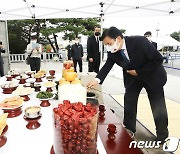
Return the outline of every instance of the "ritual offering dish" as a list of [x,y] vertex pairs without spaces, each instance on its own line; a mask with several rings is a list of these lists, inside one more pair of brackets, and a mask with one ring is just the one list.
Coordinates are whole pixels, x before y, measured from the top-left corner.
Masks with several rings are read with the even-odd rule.
[[33,119],[38,117],[41,116],[41,108],[38,106],[32,106],[25,109],[25,116],[28,118]]
[[115,137],[116,132],[117,134],[116,125],[112,124],[109,124],[107,130],[109,134],[108,133],[108,137],[110,140],[114,140],[116,136]]
[[29,107],[25,109],[25,113],[24,118],[28,123],[26,126],[26,128],[30,129],[30,130],[39,128],[41,124],[40,124],[38,120],[40,119],[42,115],[41,112],[41,108],[37,106],[32,106],[30,107]]
[[36,98],[38,98],[41,102],[40,106],[45,107],[51,106],[50,105],[49,100],[53,99],[54,98],[54,94],[50,92],[43,91],[39,92],[36,96]]
[[11,75],[13,79],[14,78],[15,78],[20,75],[20,70],[15,68],[16,69],[10,69],[12,70],[8,71],[8,75]]
[[78,153],[79,154],[96,154],[97,152],[97,137],[98,115],[98,110],[97,106],[89,104],[84,105],[80,102],[76,103],[70,103],[70,101],[65,100],[67,101],[63,101],[63,104],[59,104],[58,107],[57,107],[53,109],[54,127],[54,153],[57,154],[63,153],[64,154]]
[[12,81],[12,76],[11,75],[7,75],[5,76],[7,80],[5,81]]
[[42,77],[36,77],[35,76],[36,80],[35,82],[42,82]]
[[5,114],[0,115],[0,148],[6,144],[7,140],[6,135],[5,137],[5,133],[6,133],[8,129],[7,120],[8,113],[3,113]]
[[43,86],[47,88],[46,92],[47,91],[48,92],[52,92],[53,90],[51,89],[57,85],[55,83],[51,81],[46,81],[48,82],[44,82],[43,85]]
[[13,93],[14,94],[16,94],[24,98],[24,101],[29,101],[30,99],[28,95],[29,95],[34,92],[34,88],[28,87],[19,86]]
[[39,92],[41,87],[41,84],[35,83],[34,86],[35,92]]
[[24,73],[30,77],[30,78],[34,77],[34,76],[36,72],[34,71],[28,71]]
[[6,94],[10,94],[15,90],[17,90],[15,89],[19,86],[18,85],[17,83],[12,81],[10,81],[6,82],[6,83],[1,85],[2,90],[3,88],[3,93]]
[[21,75],[16,77],[17,80],[21,80],[19,82],[19,84],[25,84],[26,83],[26,79],[30,77],[29,76],[25,74]]
[[55,70],[49,70],[49,74],[52,76],[56,75],[55,74]]
[[45,78],[49,81],[51,81],[56,78],[53,76],[48,76]]
[[41,70],[37,72],[34,76],[36,80],[35,82],[42,82],[42,78],[46,76],[46,71],[42,70]]
[[24,98],[17,96],[12,96],[14,97],[10,97],[5,99],[0,103],[0,107],[3,111],[4,113],[8,113],[8,118],[11,118],[19,116],[22,112],[21,106],[22,108]]
[[69,69],[74,66],[74,65],[73,61],[69,60],[65,61],[64,60],[63,66],[65,69]]

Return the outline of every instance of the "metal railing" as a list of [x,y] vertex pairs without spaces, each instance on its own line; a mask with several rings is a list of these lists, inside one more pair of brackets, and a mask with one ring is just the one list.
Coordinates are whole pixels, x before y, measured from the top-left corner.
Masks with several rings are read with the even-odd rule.
[[[10,56],[10,62],[14,63],[19,62],[24,62],[27,56],[27,54],[12,54],[8,55]],[[60,57],[60,55],[61,55],[62,58],[62,55],[60,54],[58,53],[43,53],[41,56],[41,60],[44,61],[48,61],[53,60],[53,57]]]
[[[10,54],[10,62],[24,62],[27,56],[27,54]],[[43,52],[41,56],[41,60],[44,61],[48,61],[53,60],[53,57],[61,57],[59,56],[63,57],[63,55],[58,53],[47,53]],[[180,53],[171,53],[170,59],[173,60],[180,59]]]

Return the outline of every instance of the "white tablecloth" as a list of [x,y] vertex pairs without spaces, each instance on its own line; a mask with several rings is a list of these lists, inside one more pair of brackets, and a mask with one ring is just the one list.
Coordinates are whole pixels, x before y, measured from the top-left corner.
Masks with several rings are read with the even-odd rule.
[[[36,98],[36,93],[34,93],[30,95],[30,101],[24,102],[22,109],[23,109],[23,113],[19,116],[14,118],[8,118],[7,122],[8,126],[8,130],[6,134],[7,139],[8,139],[6,144],[2,147],[0,149],[0,154],[50,154],[50,150],[52,145],[53,145],[53,127],[52,110],[58,103],[58,101],[54,100],[50,100],[51,106],[47,107],[41,107],[42,117],[39,121],[41,125],[38,129],[32,130],[27,129],[26,126],[27,122],[23,119],[24,113],[24,109],[30,106],[38,106],[40,105],[40,101]],[[98,150],[100,154],[106,154],[106,152],[99,136],[98,137]],[[11,95],[2,93],[2,89],[0,87],[0,103],[4,98],[9,97],[13,95]],[[0,84],[5,82],[6,80],[4,77],[0,79]],[[61,75],[57,75],[58,80],[59,79]],[[0,108],[0,114],[3,112]]]

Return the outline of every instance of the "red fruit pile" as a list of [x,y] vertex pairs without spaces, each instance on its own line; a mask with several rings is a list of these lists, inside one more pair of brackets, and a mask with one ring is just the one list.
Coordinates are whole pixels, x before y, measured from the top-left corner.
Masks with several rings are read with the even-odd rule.
[[97,111],[97,107],[88,103],[87,105],[83,105],[81,102],[75,103],[70,103],[70,102],[66,100],[67,101],[63,101],[63,104],[59,104],[58,107],[53,109],[54,113],[55,133],[55,138],[54,149],[56,154],[62,154],[60,153],[69,154],[96,154],[97,148],[97,118],[98,120]]

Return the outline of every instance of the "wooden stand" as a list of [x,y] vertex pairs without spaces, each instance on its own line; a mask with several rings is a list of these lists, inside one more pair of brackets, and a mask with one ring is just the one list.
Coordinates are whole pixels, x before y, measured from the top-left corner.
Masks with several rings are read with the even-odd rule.
[[7,78],[6,82],[7,81],[12,81],[12,76],[10,76],[5,78]]
[[52,90],[53,92],[52,87],[47,87],[46,92],[52,92]]
[[23,96],[19,96],[24,98],[24,101],[29,101],[30,99],[28,95],[21,95]]
[[8,113],[8,118],[13,118],[18,116],[21,115],[22,111],[21,107],[14,109],[3,109],[4,113]]
[[35,90],[35,92],[39,92],[41,87],[42,86],[34,86]]
[[47,107],[51,105],[49,102],[49,100],[41,100],[41,102],[40,106],[43,107]]
[[42,79],[40,78],[36,78],[36,81],[34,82],[42,82]]
[[39,128],[41,125],[38,121],[41,117],[43,115],[41,115],[38,117],[33,119],[29,118],[28,119],[25,115],[24,118],[28,123],[26,126],[26,128],[31,130]]
[[0,148],[6,144],[7,140],[7,138],[3,135],[7,132],[8,128],[8,126],[7,124],[2,133],[2,135],[0,135]]
[[26,79],[22,78],[21,78],[19,82],[19,84],[25,84],[26,83]]

